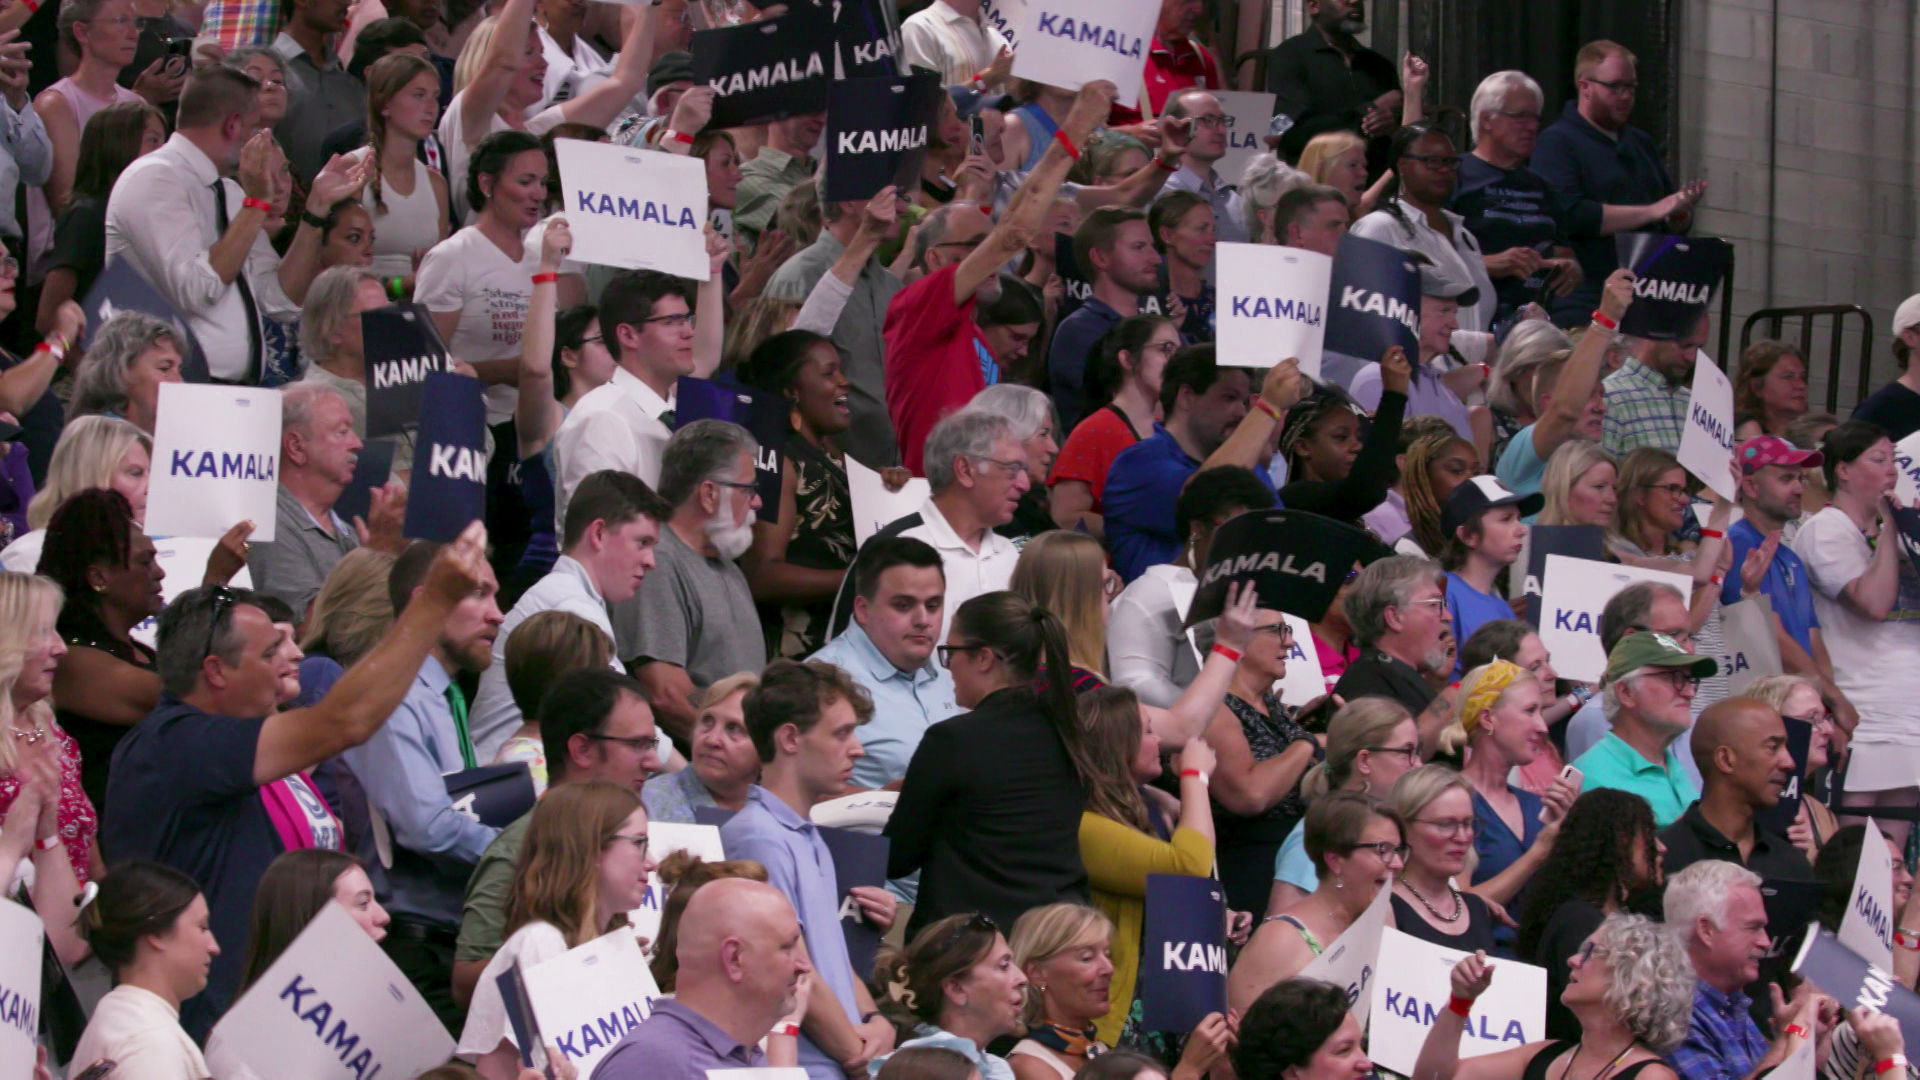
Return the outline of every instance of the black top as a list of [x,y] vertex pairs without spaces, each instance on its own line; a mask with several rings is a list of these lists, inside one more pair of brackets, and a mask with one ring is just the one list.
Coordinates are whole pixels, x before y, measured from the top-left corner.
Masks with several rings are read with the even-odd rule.
[[49,269],[68,269],[74,273],[76,280],[73,297],[83,301],[104,266],[105,255],[106,200],[83,197],[74,199],[60,217],[56,225]]
[[1435,698],[1435,692],[1415,668],[1376,649],[1369,649],[1357,660],[1350,664],[1336,685],[1334,693],[1349,703],[1361,696],[1386,697],[1400,702],[1417,718]]
[[1803,851],[1782,836],[1757,828],[1752,854],[1743,861],[1737,845],[1723,835],[1703,816],[1697,799],[1679,819],[1657,834],[1667,850],[1662,864],[1668,879],[1686,867],[1700,861],[1715,859],[1737,863],[1769,880],[1813,881],[1815,877]]
[[[1551,1064],[1561,1055],[1572,1049],[1578,1042],[1577,1034],[1575,1038],[1556,1041],[1543,1048],[1530,1060],[1524,1070],[1522,1080],[1546,1080]],[[1646,1066],[1664,1063],[1659,1057],[1652,1057],[1627,1067],[1612,1075],[1610,1080],[1633,1080]]]
[[[1295,163],[1308,141],[1321,133],[1344,130],[1358,134],[1366,110],[1382,93],[1401,88],[1396,67],[1386,56],[1356,43],[1349,63],[1316,26],[1309,26],[1305,32],[1281,43],[1269,52],[1266,89],[1276,95],[1275,114],[1288,116],[1294,122],[1281,137],[1279,151],[1284,160]],[[1370,178],[1382,171],[1388,137],[1371,139],[1368,150]]]
[[1884,428],[1893,441],[1898,442],[1920,428],[1920,396],[1898,380],[1894,380],[1876,391],[1857,405],[1852,414],[1853,418],[1872,422]]
[[1579,1039],[1583,1033],[1579,1022],[1560,1001],[1570,970],[1569,959],[1605,919],[1605,912],[1586,901],[1573,900],[1560,905],[1549,918],[1534,952],[1529,961],[1545,969],[1547,976],[1547,998],[1546,1031],[1550,1039]]
[[[1391,895],[1395,928],[1415,938],[1447,948],[1469,952],[1478,950],[1493,951],[1494,943],[1491,915],[1485,901],[1475,894],[1460,892],[1461,901],[1467,906],[1468,917],[1464,933],[1449,935],[1433,927],[1415,906],[1396,892]],[[1450,905],[1450,897],[1449,904],[1440,905],[1444,911]]]
[[[81,782],[83,789],[96,808],[105,809],[109,768],[114,750],[132,726],[104,722],[56,705],[56,718],[63,729],[73,736],[81,751]],[[98,650],[134,667],[150,672],[155,670],[155,657],[152,651],[137,642],[120,642],[103,631],[97,619],[76,603],[67,603],[62,610],[57,627],[70,649],[84,647]]]
[[[1645,131],[1630,125],[1613,134],[1601,131],[1578,112],[1578,101],[1569,100],[1560,118],[1539,133],[1529,168],[1552,184],[1574,213],[1592,221],[1597,215],[1591,204],[1637,206],[1655,203],[1676,189],[1659,148]],[[1562,326],[1582,325],[1598,302],[1603,282],[1618,265],[1615,237],[1599,235],[1597,229],[1589,234],[1575,234],[1571,245],[1581,263],[1585,280],[1569,296],[1556,299],[1549,307]],[[1639,229],[1645,232],[1666,232],[1664,223],[1656,222]]]
[[898,800],[884,832],[890,840],[888,878],[921,872],[918,901],[906,931],[909,939],[926,925],[948,915],[977,911],[992,917],[1005,933],[1026,910],[1055,902],[1088,902],[1089,884],[1079,850],[1079,826],[1087,796],[1066,748],[1030,688],[1016,687],[991,693],[972,710],[930,726],[910,761]]
[[1398,478],[1396,462],[1407,396],[1399,392],[1383,390],[1377,408],[1362,445],[1345,478],[1336,482],[1297,480],[1286,484],[1278,493],[1281,506],[1314,513],[1360,527],[1362,517],[1385,501],[1388,491]]
[[[1485,253],[1497,254],[1516,247],[1526,247],[1547,255],[1554,246],[1570,246],[1573,237],[1597,234],[1601,226],[1601,204],[1589,201],[1576,203],[1563,199],[1545,179],[1524,164],[1506,170],[1470,153],[1461,155],[1456,190],[1449,206],[1460,214]],[[1551,272],[1545,268],[1526,278],[1506,277],[1493,280],[1498,299],[1495,322],[1505,322],[1524,303],[1540,301]]]

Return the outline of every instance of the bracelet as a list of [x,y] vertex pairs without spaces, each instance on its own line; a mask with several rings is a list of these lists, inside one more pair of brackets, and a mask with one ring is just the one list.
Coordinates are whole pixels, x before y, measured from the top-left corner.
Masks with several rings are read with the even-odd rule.
[[1713,538],[1717,539],[1724,538],[1726,534],[1721,530],[1709,528],[1702,528],[1700,531],[1702,538]]
[[1204,786],[1210,782],[1210,778],[1208,774],[1202,770],[1188,768],[1190,769],[1182,769],[1179,774],[1180,778],[1193,777],[1198,778]]
[[1077,161],[1081,155],[1080,151],[1063,129],[1054,130],[1054,137],[1067,151],[1072,158]]
[[662,136],[662,141],[671,140],[687,145],[692,145],[695,140],[695,136],[672,129],[666,129]]
[[1809,1038],[1811,1033],[1806,1026],[1797,1023],[1787,1025],[1784,1031],[1784,1036],[1791,1037]]
[[1236,663],[1240,661],[1243,654],[1239,651],[1223,644],[1216,643],[1212,648],[1211,652],[1222,656]]
[[63,841],[58,832],[36,841],[36,847],[42,851],[51,851],[60,846]]
[[56,363],[64,363],[67,351],[65,344],[54,339],[42,340],[35,348],[34,352],[46,351],[55,359]]
[[1912,951],[1920,951],[1920,934],[1903,928],[1896,928],[1894,936],[1894,942],[1896,946]]
[[774,1036],[797,1037],[800,1032],[800,1025],[790,1022],[786,1022],[775,1025],[768,1033]]
[[1158,167],[1170,173],[1174,173],[1178,172],[1180,167],[1177,158],[1174,162],[1169,162],[1156,155],[1153,159],[1153,163]]
[[1874,1064],[1873,1069],[1876,1074],[1883,1074],[1897,1069],[1905,1070],[1908,1065],[1908,1061],[1902,1052],[1895,1054]]
[[332,226],[329,218],[313,214],[310,210],[303,209],[300,216],[300,221],[304,224],[309,225],[324,232]]
[[1254,401],[1256,407],[1277,422],[1283,422],[1285,415],[1283,411],[1276,408],[1264,398],[1256,397]]
[[1447,1006],[1448,1010],[1464,1018],[1469,1016],[1473,1003],[1473,999],[1465,998],[1455,995],[1451,995]]
[[531,279],[533,284],[540,284],[553,283],[557,282],[559,275],[557,272],[543,272],[534,274]]
[[1591,314],[1591,319],[1594,323],[1611,332],[1617,332],[1620,324],[1614,319],[1597,309]]
[[256,209],[266,214],[271,214],[273,209],[269,201],[248,196],[244,198],[242,202],[243,209]]

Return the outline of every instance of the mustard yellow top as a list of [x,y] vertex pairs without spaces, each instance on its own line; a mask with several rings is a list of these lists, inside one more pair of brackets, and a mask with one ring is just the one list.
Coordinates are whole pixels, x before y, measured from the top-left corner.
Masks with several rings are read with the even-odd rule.
[[1213,842],[1189,827],[1176,828],[1171,841],[1163,841],[1137,828],[1088,811],[1083,814],[1079,835],[1081,854],[1090,881],[1092,904],[1113,920],[1116,930],[1112,945],[1114,971],[1110,991],[1111,1011],[1096,1022],[1099,1041],[1115,1046],[1132,1005],[1137,980],[1143,932],[1146,879],[1149,874],[1176,874],[1199,877],[1212,875],[1215,854]]

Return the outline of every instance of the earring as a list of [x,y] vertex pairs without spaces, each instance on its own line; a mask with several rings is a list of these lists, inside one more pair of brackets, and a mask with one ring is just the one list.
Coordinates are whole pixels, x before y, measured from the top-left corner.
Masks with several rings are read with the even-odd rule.
[[1336,877],[1334,884],[1336,889],[1344,889],[1344,881]]

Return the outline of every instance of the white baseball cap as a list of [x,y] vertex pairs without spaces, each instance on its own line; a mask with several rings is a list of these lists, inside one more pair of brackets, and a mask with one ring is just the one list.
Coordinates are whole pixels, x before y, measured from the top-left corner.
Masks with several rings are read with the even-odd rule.
[[1920,293],[1907,298],[1896,309],[1893,322],[1892,332],[1896,336],[1908,329],[1920,327]]

